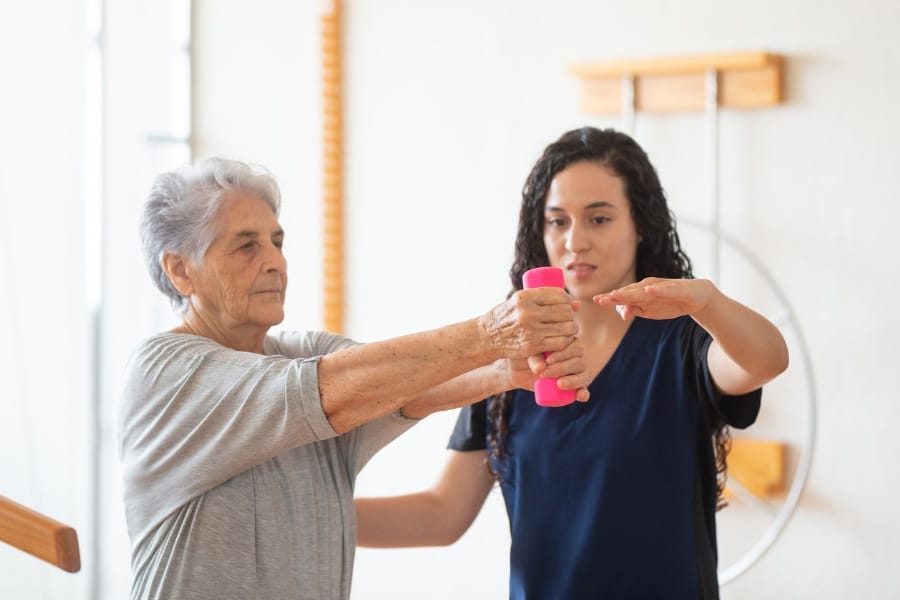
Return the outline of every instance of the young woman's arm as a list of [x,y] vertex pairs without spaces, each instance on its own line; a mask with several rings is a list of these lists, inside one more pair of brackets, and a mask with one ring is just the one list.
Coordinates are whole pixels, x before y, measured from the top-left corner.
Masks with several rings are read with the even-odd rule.
[[462,536],[472,523],[482,507],[495,480],[487,466],[487,454],[486,450],[462,452],[451,450],[449,458],[439,480],[428,490],[403,496],[372,498],[359,498],[355,500],[357,516],[357,542],[359,546],[379,547],[442,546],[452,544]]
[[669,279],[649,278],[593,299],[599,305],[616,306],[623,318],[635,316],[658,319],[672,318],[688,314],[714,338],[708,353],[708,362],[712,378],[721,392],[730,395],[740,395],[758,388],[784,371],[788,365],[788,351],[784,338],[776,327],[763,316],[722,293],[711,281],[700,279]]

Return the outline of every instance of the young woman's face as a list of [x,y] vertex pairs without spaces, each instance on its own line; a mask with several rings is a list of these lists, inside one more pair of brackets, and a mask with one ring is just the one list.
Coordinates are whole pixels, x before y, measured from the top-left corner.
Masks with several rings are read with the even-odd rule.
[[589,302],[594,295],[611,291],[635,281],[636,256],[639,239],[631,213],[630,203],[625,193],[624,181],[601,163],[586,160],[573,163],[553,178],[545,203],[544,242],[551,265],[564,269],[568,291],[578,299]]

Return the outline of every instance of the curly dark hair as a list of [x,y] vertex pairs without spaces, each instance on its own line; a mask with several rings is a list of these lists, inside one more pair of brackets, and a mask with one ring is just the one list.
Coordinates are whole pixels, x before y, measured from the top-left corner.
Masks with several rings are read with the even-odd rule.
[[[668,207],[665,195],[656,171],[643,149],[629,136],[616,130],[582,127],[565,133],[546,148],[532,169],[523,188],[514,261],[509,273],[513,293],[522,288],[522,276],[528,269],[549,265],[549,259],[543,242],[545,201],[552,181],[556,175],[574,163],[582,161],[593,161],[606,167],[622,179],[639,239],[636,261],[636,277],[693,278],[691,262],[681,247],[674,216]],[[513,392],[506,392],[488,399],[491,426],[489,430],[490,468],[498,480],[502,475],[504,462],[508,455],[506,445],[509,413]],[[726,455],[730,445],[730,431],[726,424],[719,423],[713,437],[716,467],[717,507],[725,506],[722,497],[726,476]]]

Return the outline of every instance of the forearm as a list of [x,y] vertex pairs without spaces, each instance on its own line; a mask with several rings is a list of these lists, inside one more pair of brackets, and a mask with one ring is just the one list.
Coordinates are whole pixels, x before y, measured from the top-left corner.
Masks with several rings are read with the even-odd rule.
[[498,368],[496,362],[468,372],[456,377],[425,392],[402,408],[402,412],[406,417],[415,419],[422,418],[432,413],[447,410],[474,403],[483,399],[503,392],[513,387],[509,378],[502,369]]
[[477,318],[438,329],[356,347],[322,357],[318,370],[320,396],[324,410],[335,430],[342,433],[363,423],[395,411],[432,388],[466,372],[491,362],[498,356],[479,333]]
[[714,339],[708,358],[711,371],[716,382],[725,393],[741,393],[752,390],[769,381],[785,370],[788,365],[788,350],[783,337],[777,328],[763,316],[716,290],[707,305],[692,316]]
[[452,530],[450,521],[442,517],[439,498],[430,490],[403,496],[376,498],[360,498],[355,500],[357,519],[357,542],[358,546],[387,548],[394,547],[437,546],[448,545],[456,541],[461,533]]
[[359,545],[373,547],[396,547],[449,545],[456,541],[471,525],[484,503],[495,481],[486,463],[487,450],[461,452],[450,450],[447,462],[436,484],[430,489],[417,493],[402,496],[379,498],[359,498],[355,500],[357,516],[357,540]]
[[333,428],[340,433],[390,413],[414,400],[427,391],[456,377],[501,358],[523,358],[544,352],[553,352],[567,348],[577,332],[572,301],[563,290],[550,288],[520,291],[478,318],[436,329],[344,350],[321,357],[318,367],[318,383],[322,406]]

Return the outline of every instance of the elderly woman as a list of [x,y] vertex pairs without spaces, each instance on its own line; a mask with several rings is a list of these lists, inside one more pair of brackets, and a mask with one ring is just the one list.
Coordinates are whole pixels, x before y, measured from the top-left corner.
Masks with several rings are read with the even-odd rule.
[[[328,332],[267,333],[282,320],[287,276],[282,246],[285,235],[277,219],[281,197],[273,177],[239,162],[214,159],[159,176],[145,204],[141,230],[146,261],[154,282],[183,317],[181,326],[143,341],[130,359],[121,406],[121,453],[124,470],[124,493],[134,575],[132,598],[324,598],[348,598],[356,537],[353,490],[356,475],[373,454],[428,413],[474,402],[489,395],[531,384],[535,373],[560,378],[560,387],[578,389],[579,400],[587,400],[580,345],[575,341],[574,304],[561,289],[521,290],[482,316],[434,330],[364,345]],[[550,366],[538,356],[544,352],[556,352]]]

